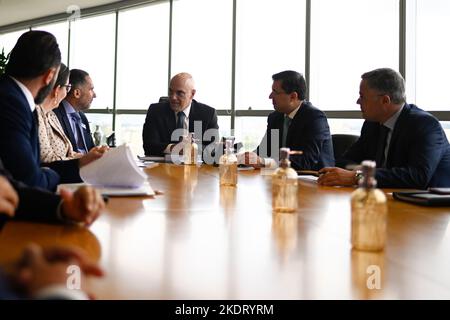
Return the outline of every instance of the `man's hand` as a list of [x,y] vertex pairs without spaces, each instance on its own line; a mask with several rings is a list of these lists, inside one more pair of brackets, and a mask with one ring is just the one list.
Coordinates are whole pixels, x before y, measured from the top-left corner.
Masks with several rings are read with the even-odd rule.
[[73,247],[59,247],[42,249],[39,245],[33,244],[27,247],[16,265],[16,269],[13,272],[13,276],[20,290],[24,292],[28,296],[32,297],[47,287],[56,285],[66,287],[68,276],[67,270],[70,265],[76,265],[80,268],[82,275],[103,276],[103,271],[99,266],[88,259],[84,252],[80,249]]
[[6,178],[0,175],[0,213],[3,213],[11,217],[13,217],[19,203],[19,199],[17,193]]
[[97,190],[89,186],[82,186],[74,193],[73,193],[65,189],[60,189],[60,194],[63,201],[62,204],[62,215],[66,218],[75,222],[81,222],[88,226],[92,224],[97,218],[105,207],[105,204],[101,195]]
[[334,167],[327,167],[318,171],[320,175],[317,181],[319,185],[330,186],[352,186],[356,184],[355,171],[351,171],[340,168]]
[[104,153],[108,151],[110,147],[106,146],[96,146],[98,147],[93,147],[88,153],[79,158],[79,166],[80,168],[102,157]]
[[245,153],[237,155],[239,164],[244,164],[248,166],[251,166],[255,168],[260,168],[264,167],[264,164],[263,159],[253,152],[245,152]]

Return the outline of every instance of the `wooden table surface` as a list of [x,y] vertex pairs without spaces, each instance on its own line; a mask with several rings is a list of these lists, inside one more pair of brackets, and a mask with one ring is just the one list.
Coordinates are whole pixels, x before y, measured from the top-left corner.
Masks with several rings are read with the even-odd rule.
[[[350,195],[353,189],[321,187],[313,182],[299,181],[299,209],[296,214],[274,214],[271,209],[271,177],[256,171],[239,171],[238,187],[219,187],[218,168],[204,165],[200,167],[161,164],[147,171],[152,187],[165,193],[153,198],[110,198],[106,212],[88,229],[70,226],[44,225],[20,222],[8,222],[0,234],[0,263],[11,262],[28,242],[33,241],[44,245],[69,244],[84,248],[92,258],[97,259],[108,275],[103,278],[88,281],[92,291],[101,299],[432,299],[450,299],[450,208],[425,208],[395,201],[388,193],[388,243],[383,253],[353,252],[350,245]],[[367,287],[368,279],[375,274],[368,266],[377,266],[381,289]]]

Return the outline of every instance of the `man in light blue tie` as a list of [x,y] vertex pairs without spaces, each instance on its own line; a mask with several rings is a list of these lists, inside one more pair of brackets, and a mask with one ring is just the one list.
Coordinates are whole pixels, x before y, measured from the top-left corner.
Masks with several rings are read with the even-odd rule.
[[54,111],[58,118],[64,131],[71,142],[75,152],[79,152],[85,154],[95,146],[92,137],[88,121],[83,111],[89,109],[93,100],[96,96],[93,83],[91,78],[87,72],[79,69],[73,69],[70,73],[70,77],[69,81],[72,87],[71,91],[67,95],[67,96]]

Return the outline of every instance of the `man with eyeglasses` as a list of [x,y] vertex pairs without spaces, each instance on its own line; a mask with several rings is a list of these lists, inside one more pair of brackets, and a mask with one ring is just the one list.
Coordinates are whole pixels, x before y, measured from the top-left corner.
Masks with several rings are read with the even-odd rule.
[[[217,114],[215,109],[204,104],[200,103],[193,99],[196,92],[194,81],[191,75],[187,73],[181,73],[174,76],[171,80],[169,85],[168,100],[158,103],[150,105],[143,128],[143,146],[145,155],[158,156],[163,156],[170,153],[180,141],[181,137],[191,132],[195,132],[195,138],[200,140],[203,147],[212,142],[212,136],[216,137],[218,134]],[[209,134],[204,134],[209,130]]]
[[71,69],[69,81],[71,87],[66,97],[54,111],[59,120],[66,135],[69,139],[75,152],[86,154],[95,146],[91,133],[90,127],[87,118],[83,112],[84,111],[89,109],[93,100],[96,96],[92,79],[86,71],[78,69]]
[[276,160],[279,156],[279,149],[284,146],[294,151],[301,151],[302,153],[290,157],[293,168],[300,170],[318,170],[326,166],[334,166],[333,148],[327,119],[324,113],[305,100],[306,90],[306,82],[302,74],[288,70],[272,75],[273,82],[272,91],[268,98],[272,100],[275,111],[268,116],[266,133],[256,152],[247,152],[238,158],[240,162],[257,168],[266,167],[273,167],[277,165]]
[[[424,189],[428,187],[450,187],[450,147],[445,134],[439,122],[435,117],[412,104],[406,103],[404,78],[396,71],[388,68],[380,68],[363,74],[361,77],[359,98],[357,102],[360,106],[365,121],[361,130],[361,136],[349,149],[343,156],[342,164],[359,164],[364,160],[375,160],[377,165],[376,178],[379,187],[386,188],[407,188]],[[321,175],[318,180],[319,184],[330,186],[351,186],[356,185],[361,177],[359,170],[347,170],[340,168],[325,168],[320,171]]]

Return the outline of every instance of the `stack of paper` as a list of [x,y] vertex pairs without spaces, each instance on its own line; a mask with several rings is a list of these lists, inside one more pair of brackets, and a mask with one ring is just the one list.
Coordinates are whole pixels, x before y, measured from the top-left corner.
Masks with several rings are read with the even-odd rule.
[[145,173],[137,167],[133,156],[128,146],[122,145],[116,148],[112,148],[99,159],[85,166],[80,169],[80,176],[84,182],[94,185],[99,185],[107,187],[139,187],[145,182],[147,177]]
[[[94,161],[80,169],[80,175],[85,184],[94,185],[103,195],[118,196],[143,195],[154,195],[154,192],[147,180],[147,175],[138,167],[129,147],[124,144],[116,148],[112,148],[99,159]],[[84,184],[64,184],[59,186],[73,190]]]

